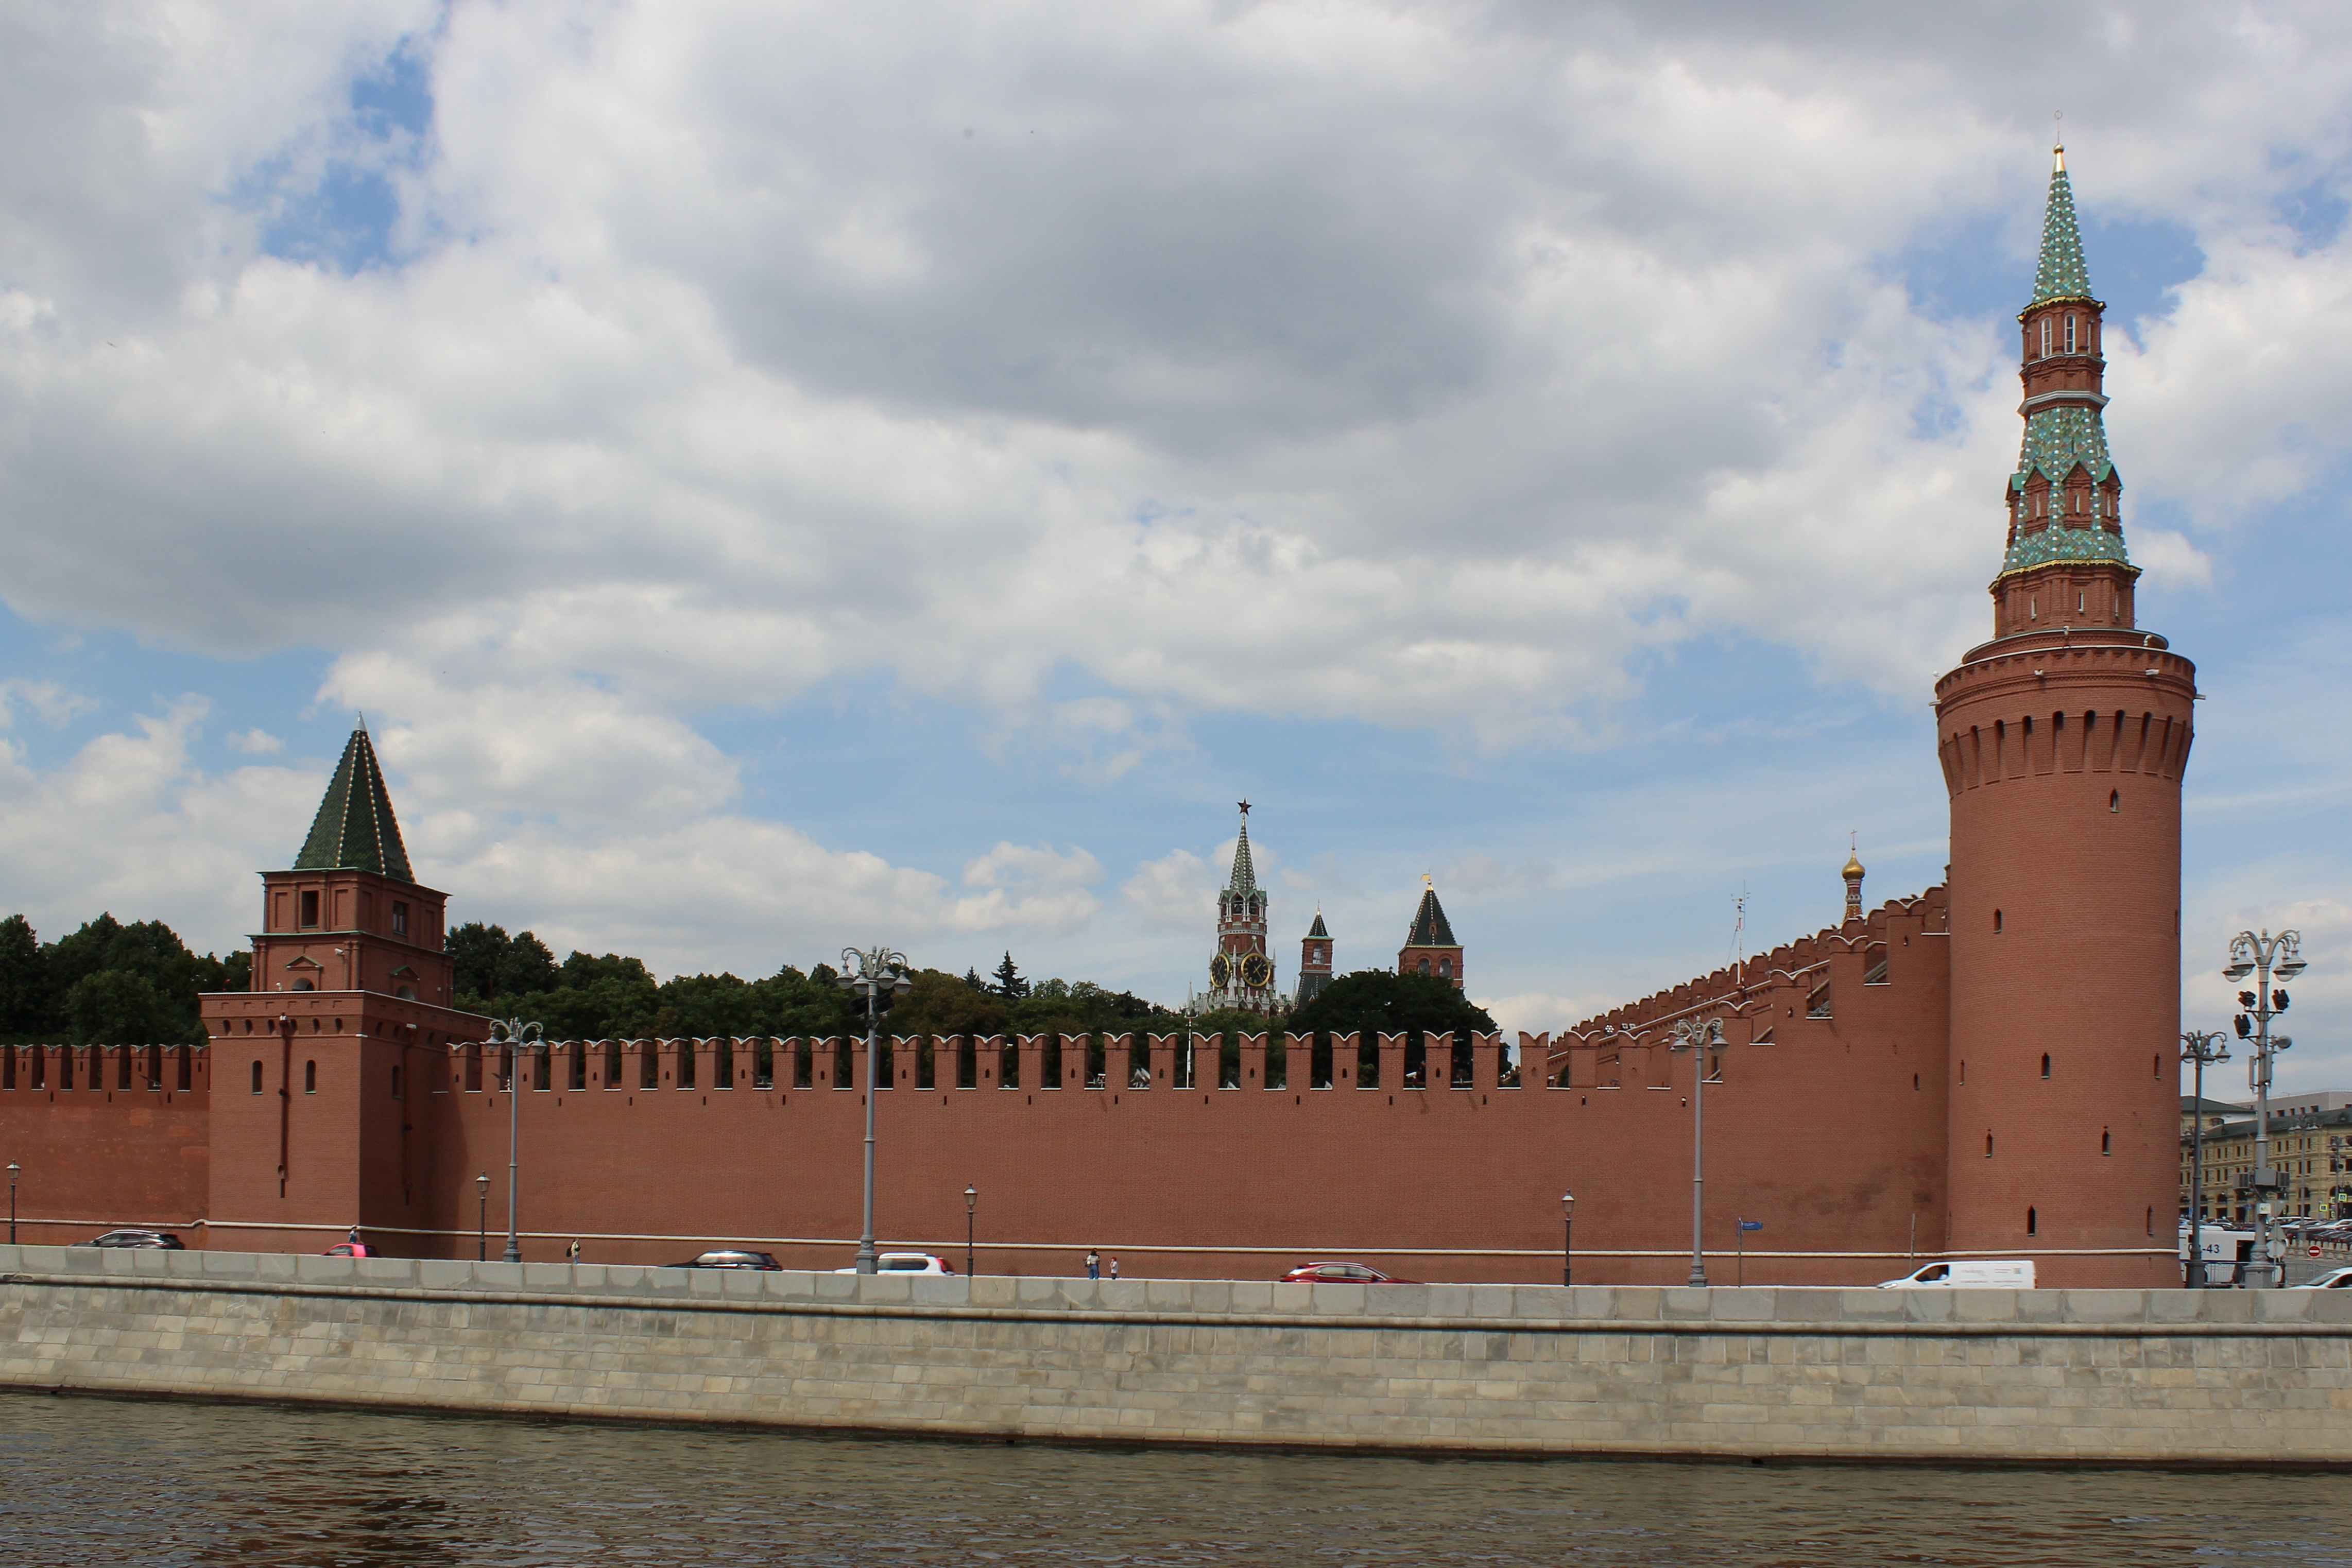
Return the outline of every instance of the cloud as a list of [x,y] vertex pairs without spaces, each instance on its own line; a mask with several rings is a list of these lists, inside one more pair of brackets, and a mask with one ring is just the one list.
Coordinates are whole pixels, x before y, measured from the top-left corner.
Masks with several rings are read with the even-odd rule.
[[1213,931],[1219,882],[1206,862],[1190,851],[1177,849],[1142,864],[1119,886],[1124,902],[1149,928],[1200,934]]
[[285,741],[258,728],[230,733],[224,738],[233,749],[247,755],[268,755],[278,753],[284,749]]
[[98,705],[95,699],[64,689],[58,683],[44,680],[0,679],[0,732],[11,727],[16,710],[25,709],[51,727],[60,727],[81,715],[94,711]]

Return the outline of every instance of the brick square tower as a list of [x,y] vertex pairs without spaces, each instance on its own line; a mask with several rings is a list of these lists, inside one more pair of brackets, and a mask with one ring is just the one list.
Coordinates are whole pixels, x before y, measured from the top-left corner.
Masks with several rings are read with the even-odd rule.
[[1332,941],[1319,907],[1310,928],[1302,941],[1300,970],[1295,1002],[1302,1007],[1329,985],[1333,977]]
[[1936,686],[1939,753],[1950,799],[1949,1249],[1956,1254],[2035,1257],[2042,1285],[2146,1287],[2175,1284],[2181,781],[2191,741],[2195,669],[2159,636],[2138,629],[2120,511],[2121,486],[2102,428],[2101,303],[2092,297],[2062,147],[2056,152],[2033,296],[2021,315],[2024,433],[2019,465],[2003,488],[2007,552],[1992,585],[1996,638],[1972,650]]
[[415,883],[377,759],[364,728],[352,734],[292,869],[264,873],[262,930],[255,934],[251,991],[205,995],[201,1008],[214,1058],[209,1246],[313,1251],[308,1241],[352,1228],[414,1226],[421,1210],[414,1184],[426,1156],[409,1104],[427,1093],[454,1041],[481,1039],[488,1020],[449,1007],[455,967],[443,945],[446,894]]
[[1398,955],[1398,974],[1420,973],[1450,979],[1457,989],[1463,988],[1464,955],[1433,890],[1433,879],[1424,876],[1424,890],[1404,945]]

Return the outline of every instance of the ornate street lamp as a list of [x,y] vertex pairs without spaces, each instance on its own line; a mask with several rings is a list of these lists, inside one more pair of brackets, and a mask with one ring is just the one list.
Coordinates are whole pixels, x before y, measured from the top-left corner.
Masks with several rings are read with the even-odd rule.
[[2234,983],[2254,974],[2257,988],[2238,994],[2242,1011],[2233,1019],[2237,1035],[2252,1042],[2255,1054],[2249,1061],[2249,1076],[2256,1094],[2254,1168],[2250,1182],[2257,1196],[2256,1269],[2273,1288],[2283,1281],[2284,1270],[2273,1255],[2272,1205],[2284,1185],[2269,1159],[2269,1098],[2274,1053],[2291,1046],[2290,1039],[2271,1035],[2271,1019],[2287,1009],[2289,998],[2284,989],[2273,989],[2271,978],[2294,979],[2307,967],[2300,956],[2300,933],[2288,929],[2273,937],[2266,929],[2259,934],[2242,931],[2230,942],[2231,962],[2222,974]]
[[862,1237],[855,1265],[856,1272],[864,1276],[877,1273],[878,1260],[875,1241],[875,1101],[877,1085],[877,1042],[879,1016],[895,998],[911,989],[908,958],[901,953],[879,946],[869,951],[844,948],[844,970],[837,981],[864,1002],[867,1019]]
[[2204,1125],[2202,1076],[2206,1066],[2229,1061],[2224,1034],[2218,1030],[2202,1031],[2189,1030],[2181,1035],[2183,1058],[2193,1063],[2192,1179],[2189,1205],[2189,1288],[2203,1288],[2207,1282],[2202,1250],[2203,1207],[2202,1165],[2202,1130]]
[[1686,1019],[1675,1020],[1672,1052],[1693,1051],[1697,1064],[1692,1105],[1694,1110],[1693,1198],[1692,1219],[1693,1229],[1691,1270],[1686,1284],[1702,1288],[1708,1283],[1703,1263],[1702,1240],[1703,1209],[1703,1092],[1708,1071],[1706,1052],[1725,1049],[1727,1044],[1720,1019],[1701,1020]]
[[541,1023],[515,1018],[492,1021],[488,1033],[489,1044],[505,1046],[505,1085],[509,1100],[509,1226],[503,1260],[510,1263],[520,1262],[517,1225],[518,1158],[520,1079],[523,1049],[541,1042],[544,1033]]
[[489,1178],[486,1171],[478,1176],[477,1182],[479,1208],[478,1218],[478,1260],[487,1260],[487,1196],[489,1186]]
[[1563,1218],[1563,1286],[1572,1286],[1572,1215],[1576,1201],[1573,1192],[1563,1192],[1560,1199]]
[[974,1242],[976,1218],[976,1205],[978,1195],[976,1186],[968,1186],[963,1194],[967,1207],[967,1262],[966,1276],[968,1281],[974,1276]]

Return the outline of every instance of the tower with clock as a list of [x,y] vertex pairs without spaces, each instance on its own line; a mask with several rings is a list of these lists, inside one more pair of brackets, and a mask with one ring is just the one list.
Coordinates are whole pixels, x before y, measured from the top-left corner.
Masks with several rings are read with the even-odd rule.
[[1211,992],[1202,1004],[1207,1010],[1234,1009],[1270,1013],[1276,1007],[1275,967],[1267,950],[1266,894],[1256,884],[1247,830],[1249,802],[1240,801],[1241,825],[1227,887],[1220,893],[1216,948],[1210,964]]

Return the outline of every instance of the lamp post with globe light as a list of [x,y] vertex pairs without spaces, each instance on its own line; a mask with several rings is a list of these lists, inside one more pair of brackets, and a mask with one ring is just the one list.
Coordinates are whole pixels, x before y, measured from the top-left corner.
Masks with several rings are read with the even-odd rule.
[[974,1276],[974,1242],[976,1220],[976,1206],[978,1195],[976,1186],[968,1185],[963,1194],[967,1207],[967,1260],[966,1277],[968,1281]]
[[477,1184],[478,1203],[478,1260],[487,1260],[487,1197],[490,1179],[486,1171],[478,1176]]
[[489,1044],[504,1046],[505,1087],[509,1098],[509,1144],[508,1235],[502,1259],[508,1262],[521,1262],[517,1226],[518,1158],[520,1079],[524,1047],[540,1045],[544,1036],[541,1023],[514,1018],[492,1021],[488,1033]]
[[878,1259],[875,1239],[875,1129],[878,1019],[893,999],[911,989],[908,958],[901,953],[879,946],[869,951],[844,948],[844,970],[837,982],[858,997],[865,1006],[867,1019],[865,1106],[862,1237],[855,1265],[856,1273],[868,1276],[877,1271]]
[[2288,1008],[2288,993],[2272,987],[2271,979],[2292,980],[2305,970],[2298,931],[2285,930],[2273,936],[2266,931],[2242,931],[2230,942],[2231,962],[2221,973],[2233,983],[2255,976],[2255,989],[2238,993],[2242,1010],[2233,1020],[2238,1038],[2251,1041],[2255,1054],[2249,1060],[2249,1076],[2256,1094],[2254,1169],[2250,1181],[2258,1199],[2255,1270],[2272,1289],[2283,1282],[2284,1270],[2273,1252],[2273,1206],[2284,1185],[2269,1156],[2270,1129],[2269,1094],[2273,1075],[2273,1057],[2291,1045],[2289,1038],[2271,1034],[2271,1020]]
[[1708,1283],[1703,1262],[1702,1239],[1703,1212],[1703,1090],[1708,1075],[1708,1052],[1723,1051],[1727,1044],[1720,1019],[1681,1019],[1675,1022],[1673,1053],[1693,1052],[1697,1065],[1693,1097],[1694,1123],[1692,1238],[1692,1262],[1687,1285],[1701,1288]]
[[1563,1218],[1563,1286],[1572,1286],[1572,1216],[1576,1200],[1572,1191],[1563,1192],[1560,1199]]
[[2192,1178],[2189,1203],[2188,1255],[2189,1288],[2203,1288],[2207,1282],[2203,1254],[2202,1134],[2204,1123],[2202,1076],[2205,1068],[2229,1060],[2222,1032],[2189,1030],[2181,1034],[2183,1058],[2194,1063],[2192,1103]]

